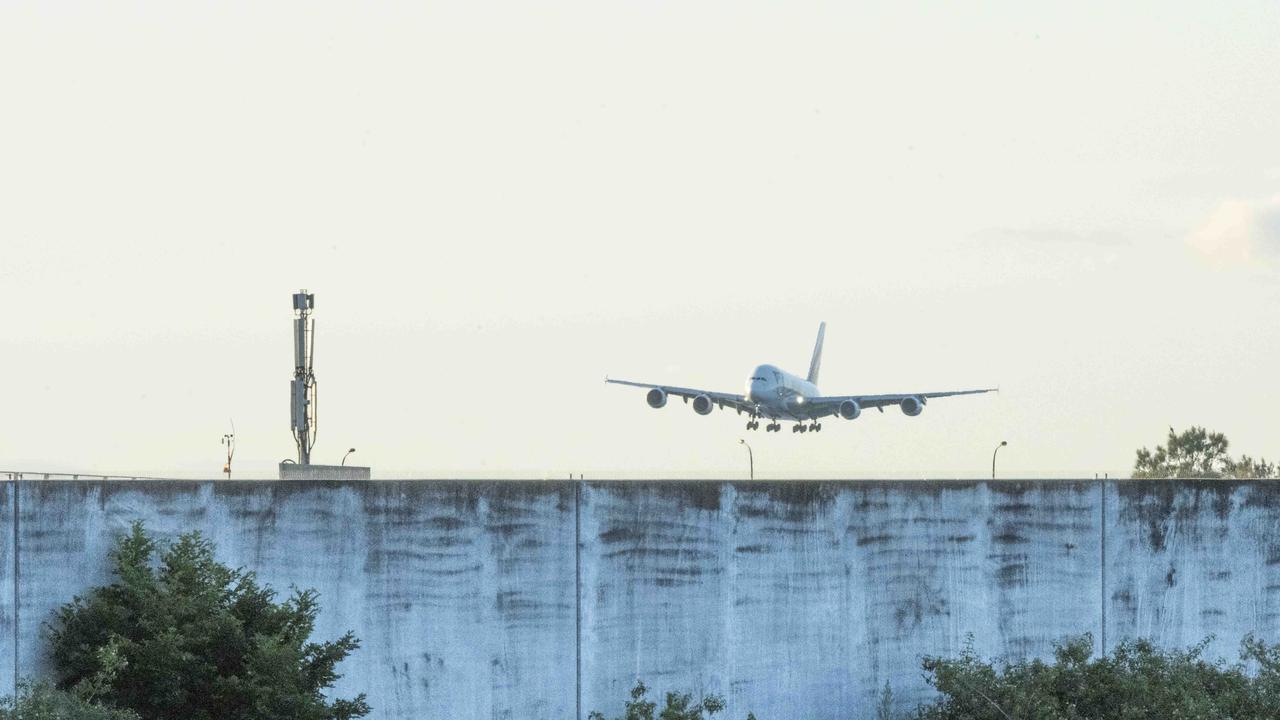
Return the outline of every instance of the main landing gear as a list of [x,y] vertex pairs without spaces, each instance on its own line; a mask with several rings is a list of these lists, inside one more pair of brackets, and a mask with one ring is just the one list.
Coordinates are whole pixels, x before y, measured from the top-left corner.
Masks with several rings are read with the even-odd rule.
[[809,431],[813,431],[817,432],[821,431],[822,427],[821,423],[815,423],[817,422],[806,425],[799,423],[793,425],[792,430],[793,433],[805,433]]
[[[778,432],[782,425],[771,422],[765,425],[765,432]],[[756,430],[760,428],[760,424],[758,420],[753,419],[746,424],[746,429],[751,430]]]

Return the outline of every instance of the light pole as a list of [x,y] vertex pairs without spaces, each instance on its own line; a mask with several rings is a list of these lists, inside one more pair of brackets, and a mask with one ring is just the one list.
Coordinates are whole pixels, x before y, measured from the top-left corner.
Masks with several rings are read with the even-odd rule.
[[231,469],[235,446],[234,424],[232,422],[232,432],[228,434],[224,434],[222,438],[222,443],[226,448],[226,462],[224,466],[223,471],[229,481],[231,477]]
[[1003,441],[997,446],[996,446],[993,452],[992,465],[992,479],[995,480],[996,457],[1000,448],[1007,445],[1007,441]]
[[753,453],[750,445],[745,440],[740,438],[739,442],[747,448],[749,455],[749,472],[750,470],[749,478],[754,481],[754,470]]
[[351,453],[355,452],[356,448],[350,448],[344,455],[341,461],[340,466],[345,466],[345,461]]

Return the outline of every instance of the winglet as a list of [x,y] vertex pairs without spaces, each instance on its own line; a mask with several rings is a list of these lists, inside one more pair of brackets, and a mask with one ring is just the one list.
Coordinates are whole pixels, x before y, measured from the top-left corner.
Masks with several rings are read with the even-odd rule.
[[825,320],[820,325],[812,359],[807,378],[808,382],[816,385],[818,378],[820,368],[825,330]]

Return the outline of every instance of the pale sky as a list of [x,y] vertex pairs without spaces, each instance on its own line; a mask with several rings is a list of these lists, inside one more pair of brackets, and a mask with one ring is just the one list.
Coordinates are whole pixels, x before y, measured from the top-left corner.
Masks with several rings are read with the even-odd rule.
[[[1280,6],[1270,2],[1027,3],[677,2],[64,2],[0,0],[0,469],[215,478],[223,462],[220,437],[236,423],[235,477],[275,477],[277,462],[296,453],[289,426],[291,294],[304,287],[316,294],[319,435],[313,461],[336,463],[347,448],[378,477],[746,477],[743,436],[754,446],[758,477],[985,477],[1000,439],[1002,476],[1128,475],[1136,448],[1162,442],[1168,428],[1200,424],[1227,434],[1234,452],[1280,456]],[[737,392],[754,366],[767,361],[804,374],[819,320],[829,322],[821,386],[829,394],[916,392],[1000,385],[1000,395],[936,400],[914,419],[896,410],[825,422],[822,434],[748,433],[733,412],[699,417],[679,401],[651,411],[639,390],[604,385],[608,376]]]

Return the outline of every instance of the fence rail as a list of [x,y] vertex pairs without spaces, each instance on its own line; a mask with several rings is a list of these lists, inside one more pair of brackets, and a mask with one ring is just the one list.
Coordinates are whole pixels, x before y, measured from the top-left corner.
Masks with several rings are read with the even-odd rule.
[[26,471],[0,470],[0,479],[13,481],[32,480],[163,480],[172,478],[166,478],[126,475],[107,475],[91,473],[70,473]]

